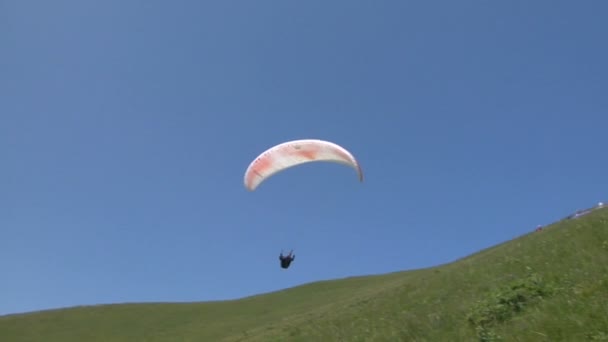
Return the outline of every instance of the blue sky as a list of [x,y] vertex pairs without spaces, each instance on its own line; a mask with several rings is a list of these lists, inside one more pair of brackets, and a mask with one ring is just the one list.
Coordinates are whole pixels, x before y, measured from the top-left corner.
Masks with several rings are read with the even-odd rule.
[[[608,124],[608,51],[605,1],[332,1],[53,1],[3,0],[0,11],[0,314],[100,303],[156,301],[192,301],[240,298],[319,280],[426,267],[446,263],[527,232],[608,198],[606,135]],[[249,162],[265,149],[282,141],[303,138],[319,138],[337,142],[357,155],[367,179],[358,184],[354,171],[339,164],[308,164],[277,175],[251,193],[243,187],[243,174]],[[277,257],[280,250],[295,248],[297,259],[288,271],[279,268]]]

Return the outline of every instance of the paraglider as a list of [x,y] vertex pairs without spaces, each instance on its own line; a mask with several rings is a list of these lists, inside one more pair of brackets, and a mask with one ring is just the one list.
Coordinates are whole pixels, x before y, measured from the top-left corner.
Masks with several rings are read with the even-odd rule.
[[286,269],[290,267],[291,262],[295,260],[295,255],[292,255],[293,251],[292,249],[287,256],[283,256],[283,251],[281,251],[281,253],[279,257],[281,268]]
[[[345,165],[350,167],[355,170],[360,182],[363,182],[363,173],[359,164],[351,152],[350,152],[343,147],[332,142],[316,139],[303,139],[284,142],[269,148],[257,156],[248,166],[245,172],[244,179],[244,184],[247,190],[251,191],[255,191],[261,183],[272,177],[272,176],[289,168],[312,162],[331,162]],[[285,257],[282,251],[279,257],[281,268],[287,269],[296,257],[292,254],[293,250]]]
[[300,140],[293,140],[276,145],[263,152],[250,163],[245,173],[244,180],[245,187],[252,192],[263,182],[275,174],[292,167],[311,162],[320,162],[322,161],[343,164],[351,167],[356,171],[359,181],[363,182],[363,174],[360,165],[353,155],[343,147],[331,142],[317,139],[304,139]]

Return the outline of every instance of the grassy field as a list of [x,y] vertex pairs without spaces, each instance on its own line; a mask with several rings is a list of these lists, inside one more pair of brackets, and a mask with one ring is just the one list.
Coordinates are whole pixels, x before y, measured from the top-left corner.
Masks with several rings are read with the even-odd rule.
[[65,342],[98,341],[399,341],[608,341],[608,208],[603,208],[578,219],[562,221],[547,227],[541,232],[533,232],[449,264],[427,269],[313,283],[281,291],[233,301],[178,304],[122,304],[72,308],[0,317],[0,341],[12,342],[25,341]]

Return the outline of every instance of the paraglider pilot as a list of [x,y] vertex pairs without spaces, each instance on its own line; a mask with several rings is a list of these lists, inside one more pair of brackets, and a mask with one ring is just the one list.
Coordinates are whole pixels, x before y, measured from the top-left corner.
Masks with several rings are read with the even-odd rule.
[[292,255],[293,251],[292,249],[287,256],[283,256],[283,251],[281,251],[281,253],[279,257],[281,265],[281,268],[286,269],[289,267],[291,262],[295,259],[295,255]]

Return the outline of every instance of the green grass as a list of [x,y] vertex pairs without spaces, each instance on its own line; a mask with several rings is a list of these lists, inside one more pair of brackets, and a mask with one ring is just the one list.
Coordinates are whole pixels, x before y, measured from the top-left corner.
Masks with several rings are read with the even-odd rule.
[[65,342],[80,341],[413,341],[608,341],[608,209],[603,208],[576,220],[561,221],[545,228],[543,232],[533,232],[449,264],[427,269],[313,283],[277,292],[232,301],[197,303],[122,304],[72,308],[0,317],[0,341],[60,341]]

